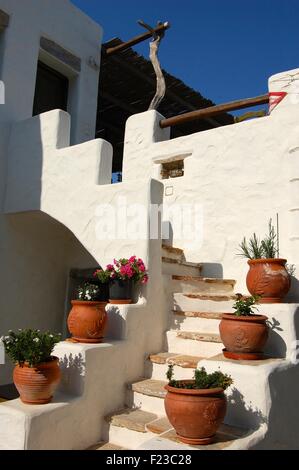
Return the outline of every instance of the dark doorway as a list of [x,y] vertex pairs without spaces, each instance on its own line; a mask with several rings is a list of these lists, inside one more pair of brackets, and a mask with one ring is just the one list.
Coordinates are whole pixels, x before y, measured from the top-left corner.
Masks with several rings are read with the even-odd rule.
[[67,110],[68,91],[69,82],[67,78],[58,72],[39,61],[38,63],[35,94],[33,109],[33,116],[55,109],[61,109],[65,111]]

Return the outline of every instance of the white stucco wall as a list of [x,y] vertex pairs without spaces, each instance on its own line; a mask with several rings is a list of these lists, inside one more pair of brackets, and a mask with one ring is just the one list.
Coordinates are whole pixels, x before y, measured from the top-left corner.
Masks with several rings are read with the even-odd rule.
[[[12,128],[16,123],[32,116],[36,77],[37,63],[39,59],[46,63],[69,78],[69,98],[68,109],[72,117],[71,132],[69,121],[65,140],[60,140],[60,145],[77,144],[92,139],[95,133],[99,70],[89,65],[89,58],[93,57],[100,64],[102,28],[67,0],[0,0],[0,9],[9,15],[9,25],[0,35],[0,78],[5,84],[5,104],[0,104],[0,257],[3,261],[0,267],[0,281],[2,288],[0,299],[0,335],[4,334],[8,329],[29,326],[62,331],[67,278],[69,267],[90,266],[92,258],[68,230],[49,217],[36,214],[4,216],[3,212],[4,194],[7,181],[7,164],[9,157],[9,138]],[[81,71],[75,71],[63,62],[40,50],[40,37],[49,39],[81,60]],[[23,141],[22,158],[22,170],[36,176],[35,182],[41,187],[41,168],[37,162],[32,162]],[[11,382],[10,365],[5,368],[1,366],[0,383]],[[42,144],[35,134],[37,147],[43,153]]]
[[[124,182],[147,175],[160,179],[161,163],[184,157],[184,177],[162,180],[165,188],[164,203],[174,206],[178,204],[197,204],[202,207],[203,225],[203,236],[201,240],[196,239],[190,240],[173,233],[173,245],[184,249],[187,259],[191,261],[207,263],[204,269],[204,275],[237,279],[236,291],[246,291],[245,281],[247,266],[246,260],[236,256],[239,244],[244,236],[249,237],[254,231],[261,236],[267,233],[269,218],[275,225],[277,212],[279,219],[280,256],[288,258],[288,262],[297,266],[297,276],[299,267],[298,248],[298,209],[299,205],[298,192],[297,164],[299,125],[299,102],[292,87],[292,100],[288,96],[275,108],[270,116],[210,130],[174,139],[168,140],[167,129],[163,131],[159,128],[159,121],[163,117],[154,111],[132,116],[127,123],[124,159]],[[284,91],[289,91],[285,81],[277,82],[277,76],[269,79],[269,89],[280,91],[278,83],[282,83]],[[279,78],[288,76],[290,72],[284,72]]]

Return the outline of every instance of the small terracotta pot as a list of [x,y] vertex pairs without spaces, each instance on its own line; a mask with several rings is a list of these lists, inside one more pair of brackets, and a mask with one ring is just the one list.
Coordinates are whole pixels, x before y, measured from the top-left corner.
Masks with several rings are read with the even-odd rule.
[[269,329],[266,323],[267,317],[262,315],[236,316],[237,315],[226,313],[228,314],[223,314],[219,327],[221,339],[227,351],[237,353],[261,353],[267,341]]
[[13,372],[13,381],[20,395],[21,401],[27,404],[45,404],[51,401],[55,390],[60,381],[61,373],[59,366],[59,358],[52,356],[49,361],[38,364],[31,368],[26,362],[22,366],[16,365]]
[[86,301],[72,300],[72,307],[67,322],[68,328],[74,340],[83,343],[98,343],[102,342],[107,321],[107,314],[105,310],[106,302],[92,301]]
[[[222,388],[206,389],[190,389],[176,388],[166,384],[167,394],[165,398],[165,410],[168,418],[175,430],[180,440],[185,443],[193,445],[207,444],[213,441],[214,437],[226,414],[226,398]],[[188,383],[194,383],[194,380],[185,380],[179,382]]]
[[247,260],[250,267],[246,280],[247,288],[251,295],[256,295],[260,296],[259,303],[280,303],[282,299],[288,292],[290,288],[290,277],[285,267],[287,260],[278,258],[260,259]]

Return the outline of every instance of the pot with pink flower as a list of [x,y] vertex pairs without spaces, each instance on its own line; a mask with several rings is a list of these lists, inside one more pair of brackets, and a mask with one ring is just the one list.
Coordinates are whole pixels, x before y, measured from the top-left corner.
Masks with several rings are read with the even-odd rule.
[[113,264],[108,264],[105,270],[100,269],[96,271],[96,274],[100,280],[105,278],[109,278],[109,302],[112,304],[128,304],[132,303],[134,286],[139,283],[146,284],[148,280],[148,276],[146,268],[142,259],[132,255],[129,259],[126,258],[114,259]]

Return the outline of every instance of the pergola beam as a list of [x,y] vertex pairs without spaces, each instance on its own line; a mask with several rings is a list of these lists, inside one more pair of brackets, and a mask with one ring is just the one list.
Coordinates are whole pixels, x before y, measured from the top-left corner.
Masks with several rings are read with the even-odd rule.
[[160,33],[170,28],[170,24],[166,22],[152,29],[152,32],[150,32],[144,33],[135,37],[130,40],[113,47],[109,47],[105,49],[105,46],[103,49],[104,54],[109,57],[129,48],[152,37],[157,33]]
[[[144,81],[155,87],[156,83],[156,79],[153,79],[130,64],[123,61],[120,57],[114,55],[109,57],[109,60],[111,60],[124,69],[130,72]],[[171,90],[167,89],[165,94],[174,101],[180,104],[185,107],[191,111],[197,110],[197,108],[193,105],[179,96]],[[211,118],[204,119],[214,126],[217,127],[222,126],[219,122]]]

